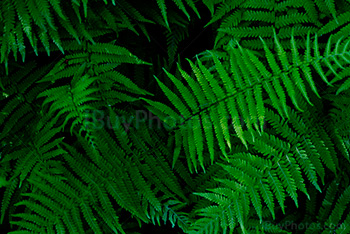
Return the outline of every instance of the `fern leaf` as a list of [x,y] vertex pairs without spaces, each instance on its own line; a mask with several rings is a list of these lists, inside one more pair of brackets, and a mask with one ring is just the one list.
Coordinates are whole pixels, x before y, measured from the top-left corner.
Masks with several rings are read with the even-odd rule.
[[285,198],[286,196],[282,185],[275,172],[271,171],[269,171],[268,174],[269,174],[268,181],[270,184],[275,195],[276,195],[277,201],[278,201],[283,213],[285,213],[284,207],[285,208],[284,204]]
[[161,13],[165,22],[167,27],[169,28],[169,25],[167,15],[167,9],[165,3],[165,1],[163,0],[157,0],[157,3],[161,11]]
[[[229,129],[227,122],[227,117],[228,115],[225,104],[221,102],[217,111],[220,119],[217,121],[215,116],[210,116],[217,122],[213,124],[219,124],[218,126],[221,126],[222,132],[221,130],[218,130],[217,134],[219,138],[219,141],[220,147],[224,148],[224,147],[220,140],[221,136],[220,138],[221,132],[229,148],[231,148],[231,145],[229,133],[228,129]],[[215,100],[216,99],[225,95],[223,90],[221,88],[218,83],[213,77],[211,73],[204,67],[200,60],[197,60],[199,65],[199,67],[202,71],[204,76],[208,79],[210,87],[212,88],[214,95],[212,93],[211,96],[216,96]],[[201,87],[205,88],[208,88],[208,84],[206,84]],[[215,128],[216,125],[214,125],[214,130]]]
[[342,84],[338,89],[336,93],[336,95],[340,94],[340,93],[345,91],[349,89],[350,87],[350,79],[347,79],[347,80],[342,83]]
[[346,208],[350,202],[350,187],[347,187],[343,192],[338,199],[336,204],[326,223],[327,224],[331,226],[333,224],[339,223],[343,214],[346,209]]
[[166,93],[169,99],[172,100],[173,103],[175,107],[179,110],[181,115],[185,118],[189,117],[191,115],[189,110],[188,110],[187,106],[185,106],[177,95],[175,94],[161,82],[158,78],[154,77],[163,91]]
[[295,151],[297,156],[297,160],[298,160],[305,171],[308,178],[311,182],[316,188],[318,190],[321,192],[321,190],[317,183],[317,179],[315,170],[313,164],[311,163],[304,150],[300,149],[299,150],[297,146],[295,149]]
[[285,184],[285,187],[289,195],[291,196],[295,203],[298,208],[298,206],[297,197],[295,181],[294,180],[291,176],[291,175],[287,169],[287,167],[281,162],[277,162],[278,168],[279,169],[277,172],[280,177]]
[[102,233],[102,230],[100,230],[98,223],[97,224],[96,219],[93,214],[91,209],[88,204],[85,203],[85,201],[81,201],[80,207],[81,207],[84,217],[89,225],[95,233]]

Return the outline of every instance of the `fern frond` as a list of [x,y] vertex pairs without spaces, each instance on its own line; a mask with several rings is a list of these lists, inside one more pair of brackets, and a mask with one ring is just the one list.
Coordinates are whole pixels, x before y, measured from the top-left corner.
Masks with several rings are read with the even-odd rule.
[[[273,28],[278,30],[278,36],[282,39],[290,39],[291,33],[286,33],[295,27],[295,32],[294,36],[298,36],[297,40],[306,35],[308,31],[316,32],[322,25],[319,21],[318,13],[314,1],[310,0],[304,1],[295,0],[291,1],[280,1],[276,3],[273,1],[266,1],[259,3],[253,1],[222,3],[216,10],[217,18],[213,17],[210,22],[211,23],[219,19],[220,25],[218,28],[218,33],[215,40],[215,48],[220,48],[229,42],[232,38],[238,40],[244,47],[252,49],[262,49],[261,44],[255,38],[262,37],[267,43],[268,48],[273,48],[274,44],[269,41],[273,36]],[[283,45],[286,43],[287,49],[291,45],[285,40],[280,40]],[[303,47],[303,43],[298,43],[297,47]]]
[[[280,43],[275,32],[274,37],[277,53],[280,64],[262,39],[268,63],[272,72],[268,71],[263,63],[254,54],[238,45],[238,49],[229,47],[229,62],[231,66],[231,71],[225,71],[221,63],[215,55],[211,53],[215,65],[215,69],[219,76],[218,81],[208,69],[198,60],[198,67],[189,61],[200,85],[195,85],[189,75],[182,71],[182,75],[187,81],[195,94],[196,98],[179,86],[180,81],[167,72],[166,73],[176,85],[180,92],[179,96],[166,87],[161,81],[157,80],[163,91],[172,102],[182,117],[178,125],[183,125],[186,121],[195,120],[195,116],[200,116],[208,110],[209,117],[214,124],[214,130],[221,152],[226,155],[225,145],[231,147],[231,141],[226,118],[230,112],[237,136],[245,143],[245,138],[242,131],[242,127],[237,123],[240,113],[247,125],[248,131],[252,133],[252,123],[257,131],[262,130],[262,125],[264,118],[264,107],[260,85],[262,85],[272,101],[272,105],[281,115],[289,118],[286,95],[281,83],[285,86],[288,94],[297,109],[301,110],[296,97],[300,92],[307,102],[312,105],[310,100],[300,72],[301,71],[314,93],[319,96],[317,89],[310,72],[312,66],[321,75],[325,77],[320,60],[325,61],[325,65],[336,74],[338,73],[327,60],[334,56],[344,57],[349,54],[344,46],[343,53],[326,49],[324,57],[320,55],[316,35],[314,43],[314,56],[311,55],[311,45],[309,33],[306,45],[307,49],[304,60],[300,57],[293,35],[291,39],[292,61],[287,57],[286,52]],[[200,131],[194,128],[189,131],[183,127],[177,133],[186,135],[185,139],[193,142],[192,134],[196,134],[196,139],[202,139],[202,134],[205,129],[203,124],[204,130]],[[202,158],[203,146],[198,142],[195,149],[189,145],[189,157],[195,166],[194,151]],[[208,108],[200,109],[195,107],[199,105],[208,104]],[[212,145],[211,133],[205,141]],[[232,74],[234,80],[230,79],[228,74]],[[219,80],[223,85],[224,89],[219,86]],[[187,105],[183,103],[180,96],[186,101]],[[199,163],[203,166],[203,160],[200,159]],[[236,102],[240,110],[235,108]],[[214,111],[213,106],[219,107]],[[326,83],[330,84],[327,80],[323,78]],[[157,112],[164,113],[163,109]],[[327,45],[330,45],[331,37]],[[260,121],[260,129],[258,125]]]
[[[176,228],[185,233],[197,234],[244,233],[349,233],[350,171],[350,104],[349,0],[264,0],[175,0],[171,1],[83,0],[2,0],[0,4],[0,64],[0,88],[0,185],[2,193],[0,224],[11,225],[12,233],[147,233],[150,225]],[[214,34],[212,50],[196,45],[188,51],[186,36],[190,41],[211,40]],[[184,64],[183,54],[193,58]],[[178,62],[177,67],[172,66],[176,56]],[[206,32],[200,31],[203,21]]]

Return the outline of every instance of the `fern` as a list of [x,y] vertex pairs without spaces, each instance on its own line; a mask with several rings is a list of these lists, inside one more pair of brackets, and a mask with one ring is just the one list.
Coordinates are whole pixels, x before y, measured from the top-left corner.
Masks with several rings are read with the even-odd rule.
[[[348,0],[333,1],[291,0],[266,1],[178,0],[169,1],[83,0],[4,0],[0,4],[0,65],[0,145],[1,231],[11,233],[139,233],[170,232],[198,234],[203,233],[349,233],[350,160],[349,97],[349,51],[348,14],[350,7]],[[203,48],[201,41],[216,37],[210,48]],[[193,28],[201,34],[194,35]]]
[[[308,180],[317,190],[321,191],[320,187],[317,182],[316,172],[320,175],[323,182],[325,174],[324,175],[325,166],[332,170],[336,168],[334,166],[336,158],[331,159],[331,155],[330,151],[324,153],[322,159],[325,165],[321,165],[320,154],[315,150],[311,152],[303,150],[303,148],[308,149],[316,148],[321,151],[319,145],[313,146],[321,140],[315,139],[314,143],[309,139],[293,137],[302,134],[294,133],[292,129],[288,127],[288,122],[282,122],[278,116],[269,110],[267,113],[267,121],[273,125],[277,132],[272,135],[265,133],[259,139],[253,142],[250,138],[249,142],[255,150],[267,158],[263,158],[245,151],[235,152],[229,156],[229,161],[221,166],[229,173],[223,179],[219,177],[218,180],[222,187],[209,190],[214,193],[200,193],[198,194],[216,203],[217,214],[207,213],[201,213],[203,216],[217,219],[219,223],[225,222],[221,219],[226,219],[228,217],[220,215],[229,211],[228,205],[234,206],[234,200],[238,196],[236,190],[248,197],[248,204],[252,204],[262,223],[262,213],[263,201],[269,209],[274,220],[275,217],[275,204],[274,200],[277,200],[280,208],[285,212],[284,202],[288,196],[292,198],[298,208],[298,200],[297,189],[303,192],[309,197],[303,178],[308,178]],[[296,116],[293,116],[291,123],[298,131],[305,131],[308,128],[311,134],[314,125],[310,123],[307,125],[299,128],[293,120],[300,119]],[[229,201],[225,202],[213,199],[214,194],[216,198],[222,195]],[[277,133],[287,139],[277,137]],[[304,136],[312,135],[304,132]],[[212,212],[212,210],[208,208],[208,212]],[[300,172],[304,172],[304,177]],[[244,215],[248,217],[249,213]],[[244,222],[239,224],[243,226]],[[208,233],[206,230],[202,233]],[[241,230],[244,232],[245,228]]]
[[[202,139],[206,140],[210,154],[211,162],[215,158],[213,149],[214,141],[213,136],[215,132],[217,142],[222,153],[226,155],[226,146],[231,149],[231,142],[227,118],[232,118],[234,129],[237,135],[241,139],[243,144],[247,145],[239,119],[242,115],[245,124],[247,124],[248,131],[252,133],[253,127],[261,134],[265,116],[262,88],[265,90],[271,100],[273,106],[281,116],[290,118],[287,109],[287,94],[296,108],[302,111],[296,99],[297,94],[302,95],[309,104],[313,105],[308,96],[304,82],[300,74],[299,69],[315,94],[319,96],[317,89],[311,75],[311,66],[317,71],[326,83],[331,85],[327,79],[319,61],[324,61],[323,66],[327,66],[337,76],[337,67],[330,64],[329,59],[338,56],[346,61],[347,49],[346,44],[342,52],[338,52],[338,45],[335,52],[330,52],[331,38],[329,39],[327,49],[324,56],[320,55],[316,36],[314,42],[314,56],[311,55],[311,40],[308,33],[305,55],[303,62],[295,45],[294,36],[291,40],[293,61],[288,60],[285,51],[279,42],[275,33],[276,51],[281,64],[279,66],[275,57],[263,41],[266,57],[272,73],[266,69],[264,65],[254,54],[238,45],[238,49],[231,47],[228,52],[229,56],[230,72],[226,71],[218,58],[212,53],[214,65],[220,79],[215,79],[212,73],[197,59],[198,66],[190,62],[191,67],[195,74],[198,84],[185,72],[179,68],[182,75],[191,88],[195,96],[176,78],[167,72],[168,77],[173,81],[180,93],[180,97],[167,88],[158,78],[157,81],[164,92],[172,102],[179,113],[162,104],[145,99],[152,107],[152,111],[162,116],[164,121],[170,117],[178,121],[179,130],[175,130],[175,134],[180,134],[182,139],[176,143],[182,145],[189,141],[189,150],[185,151],[196,170],[197,164],[195,154],[197,152],[199,164],[204,168]],[[214,126],[205,127],[204,118],[209,118]],[[189,128],[184,126],[189,123],[199,127]],[[205,104],[210,106],[201,109]],[[233,80],[228,77],[232,74]],[[286,93],[282,86],[286,87]],[[223,84],[223,89],[219,84]]]

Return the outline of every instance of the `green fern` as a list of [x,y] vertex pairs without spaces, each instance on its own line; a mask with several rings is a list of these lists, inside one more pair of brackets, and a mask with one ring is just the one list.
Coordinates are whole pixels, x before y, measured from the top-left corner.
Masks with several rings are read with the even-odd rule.
[[[265,117],[265,110],[262,90],[264,89],[271,101],[273,106],[281,116],[290,118],[287,109],[287,94],[296,108],[303,112],[296,99],[297,95],[302,95],[309,104],[313,105],[308,96],[304,82],[308,82],[313,92],[319,97],[315,83],[311,75],[311,65],[324,81],[331,86],[323,70],[322,65],[332,71],[338,77],[338,69],[344,66],[332,66],[329,60],[338,57],[347,62],[347,43],[341,52],[338,51],[340,42],[338,41],[334,52],[330,52],[331,39],[330,37],[324,56],[320,55],[316,36],[313,45],[314,57],[311,53],[311,41],[309,33],[307,38],[305,55],[303,60],[299,57],[299,53],[295,45],[294,37],[291,38],[292,58],[291,62],[287,57],[275,34],[275,40],[277,57],[281,64],[280,66],[273,54],[262,39],[267,60],[271,71],[267,70],[264,64],[249,50],[244,50],[238,43],[238,49],[234,48],[232,42],[228,51],[230,70],[225,70],[223,64],[212,51],[211,54],[219,79],[214,78],[215,73],[211,73],[197,58],[198,66],[189,61],[198,83],[179,67],[182,76],[191,88],[191,91],[182,84],[182,82],[166,71],[168,77],[173,81],[181,96],[176,95],[157,78],[157,81],[164,92],[172,102],[178,112],[160,103],[144,99],[151,106],[151,110],[165,121],[170,118],[175,119],[176,125],[170,127],[175,128],[175,133],[180,135],[176,144],[183,145],[188,144],[188,151],[184,151],[197,171],[197,160],[204,170],[203,149],[203,138],[208,146],[211,161],[214,162],[214,132],[216,136],[216,140],[223,155],[227,155],[227,147],[231,149],[231,139],[228,124],[227,117],[232,118],[234,129],[237,135],[247,147],[242,127],[239,121],[241,115],[250,133],[255,129],[261,136]],[[203,121],[209,119],[215,125],[207,127]],[[193,128],[187,126],[199,126]],[[319,63],[324,60],[324,64]],[[233,75],[233,79],[228,78]]]
[[[197,234],[204,233],[349,233],[350,136],[349,121],[349,65],[350,61],[348,23],[350,4],[348,0],[333,1],[291,0],[264,1],[180,0],[167,1],[85,0],[5,0],[0,2],[0,63],[5,65],[0,67],[0,145],[1,231],[11,233],[125,233],[172,232]],[[199,46],[208,37],[215,38],[211,49]]]

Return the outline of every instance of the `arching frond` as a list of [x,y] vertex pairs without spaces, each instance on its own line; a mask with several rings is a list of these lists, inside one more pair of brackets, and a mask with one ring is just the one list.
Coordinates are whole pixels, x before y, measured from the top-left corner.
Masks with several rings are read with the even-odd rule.
[[[332,65],[330,61],[337,56],[345,63],[349,54],[346,44],[340,52],[338,42],[335,48],[335,51],[331,52],[331,38],[329,39],[327,48],[323,55],[320,54],[317,38],[311,43],[311,38],[309,33],[306,42],[306,50],[303,59],[299,54],[294,37],[291,38],[291,47],[292,59],[287,58],[285,49],[281,46],[276,33],[274,37],[277,55],[276,57],[262,39],[264,47],[268,68],[264,64],[258,57],[248,50],[244,49],[238,44],[238,48],[233,48],[233,43],[229,44],[227,60],[230,69],[225,69],[222,63],[212,51],[211,56],[215,66],[215,73],[210,72],[197,58],[198,66],[189,61],[196,78],[194,79],[179,67],[179,70],[191,89],[187,89],[179,79],[167,72],[168,77],[173,81],[178,90],[180,95],[173,92],[157,78],[157,82],[176,108],[175,111],[162,104],[145,99],[152,107],[153,112],[161,115],[164,122],[170,118],[175,120],[172,127],[176,133],[181,136],[178,144],[190,144],[185,152],[195,168],[198,160],[202,168],[204,167],[202,138],[208,147],[211,160],[214,161],[213,141],[217,143],[224,156],[231,147],[231,136],[228,124],[228,118],[232,119],[233,129],[242,142],[247,146],[246,140],[243,134],[243,127],[240,122],[240,117],[247,126],[248,132],[253,133],[253,128],[260,133],[263,132],[263,125],[265,117],[265,111],[263,95],[267,94],[271,101],[271,105],[285,118],[291,118],[287,110],[287,100],[288,96],[298,110],[303,111],[296,98],[300,95],[312,106],[305,83],[308,83],[312,91],[319,96],[315,82],[311,74],[311,69],[317,72],[326,84],[331,85],[322,69],[326,68],[332,71],[336,77],[343,66]],[[208,125],[208,120],[213,125]],[[312,49],[314,56],[310,53]]]

